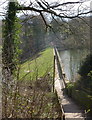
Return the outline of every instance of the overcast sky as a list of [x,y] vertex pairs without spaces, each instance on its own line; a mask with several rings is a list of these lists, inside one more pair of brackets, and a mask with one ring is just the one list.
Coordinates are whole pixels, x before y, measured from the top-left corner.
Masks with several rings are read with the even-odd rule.
[[[0,0],[0,14],[1,18],[0,16],[1,19],[2,17],[5,13],[6,11],[6,7],[9,0]],[[46,0],[44,1],[47,1],[48,3],[59,2],[63,2],[61,3],[68,2],[75,2],[80,0]],[[18,2],[25,5],[25,4],[29,4],[30,2],[30,1],[34,2],[35,0],[18,0]],[[90,3],[92,0],[86,0],[87,2],[83,5],[86,6],[90,7]],[[81,1],[85,1],[83,0],[81,0]],[[12,1],[14,0],[10,0]],[[2,15],[2,16],[1,17],[1,15]]]

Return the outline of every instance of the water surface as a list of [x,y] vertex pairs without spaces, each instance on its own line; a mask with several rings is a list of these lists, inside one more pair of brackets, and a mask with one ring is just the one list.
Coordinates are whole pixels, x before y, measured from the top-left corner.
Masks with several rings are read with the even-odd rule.
[[66,50],[58,52],[60,53],[61,61],[62,59],[63,69],[64,71],[68,80],[75,81],[77,78],[77,74],[79,69],[87,55],[91,52],[90,51],[89,49],[79,49],[75,50]]

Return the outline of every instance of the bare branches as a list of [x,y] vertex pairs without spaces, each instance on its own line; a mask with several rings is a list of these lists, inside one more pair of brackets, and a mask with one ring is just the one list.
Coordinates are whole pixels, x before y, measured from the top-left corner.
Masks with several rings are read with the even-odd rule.
[[65,2],[65,3],[54,5],[47,7],[49,8],[53,8],[51,9],[56,8],[62,6],[68,5],[71,4],[79,4],[84,2]]
[[61,18],[70,18],[71,19],[77,17],[81,15],[83,15],[87,14],[92,13],[92,10],[90,11],[78,13],[77,15],[70,16],[63,14],[62,16],[60,12],[59,14],[52,10],[44,9],[42,9],[42,10],[31,7],[21,7],[16,10],[29,10],[34,11],[39,13],[44,12],[46,12],[54,15]]
[[[88,9],[86,5],[87,4],[83,4],[88,1],[84,0],[81,0],[73,2],[69,1],[70,2],[62,2],[61,0],[59,4],[59,2],[55,2],[51,3],[46,0],[36,0],[32,1],[30,0],[29,5],[27,3],[27,7],[26,5],[25,7],[26,3],[25,4],[19,5],[20,6],[16,9],[20,11],[21,11],[21,10],[34,12],[41,15],[42,16],[41,14],[43,14],[43,12],[49,15],[49,16],[53,15],[57,17],[63,18],[67,18],[71,19],[79,16],[88,14],[92,12],[89,7]],[[4,4],[5,4],[6,1],[2,3],[1,2],[0,6]],[[3,16],[6,14],[1,14],[1,16]],[[43,19],[45,20],[44,22],[47,20]],[[91,0],[87,0],[89,1]],[[82,7],[83,5],[83,9]]]
[[[83,11],[81,11],[79,10],[80,6],[84,3],[82,1],[74,2],[67,2],[60,4],[58,3],[54,5],[50,5],[49,3],[44,0],[45,1],[41,0],[42,1],[36,0],[36,4],[37,3],[35,8],[35,4],[34,6],[30,6],[26,7],[25,6],[23,7],[19,7],[18,10],[30,10],[35,12],[40,13],[41,17],[42,15],[43,17],[42,12],[54,15],[55,16],[62,18],[70,18],[70,19],[83,15],[91,13],[92,11],[86,10],[86,9]],[[67,5],[71,5],[72,3],[72,5],[79,4],[78,10],[72,15],[71,15],[68,13],[72,11],[72,8],[70,8],[69,12],[67,6]],[[62,6],[65,7],[67,8],[65,9],[63,9]]]
[[41,11],[40,14],[46,26],[46,31],[48,26],[48,25]]

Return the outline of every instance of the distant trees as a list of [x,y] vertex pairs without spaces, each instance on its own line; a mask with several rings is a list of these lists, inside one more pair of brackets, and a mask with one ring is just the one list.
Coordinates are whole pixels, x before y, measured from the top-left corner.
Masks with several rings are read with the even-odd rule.
[[89,48],[90,46],[90,17],[88,17],[84,16],[86,17],[75,18],[71,20],[65,21],[67,20],[63,21],[61,20],[57,18],[58,19],[53,19],[51,22],[52,29],[53,29],[51,33],[50,31],[50,33],[52,40],[56,46],[63,49],[78,48]]
[[67,23],[69,23],[69,25],[70,33],[67,38],[66,41],[70,41],[72,47],[75,46],[77,48],[84,48],[82,47],[87,48],[91,47],[90,46],[90,17],[88,17],[84,16],[86,17],[75,18],[77,19],[73,19]]
[[32,19],[28,19],[26,22],[22,22],[25,21],[27,19],[24,15],[24,18],[23,15],[21,19],[22,23],[22,27],[21,38],[22,43],[21,45],[22,53],[21,58],[24,59],[31,56],[36,53],[37,53],[44,48],[46,44],[45,43],[46,33],[45,26],[41,17],[39,16],[32,16],[31,15]]
[[[89,48],[90,44],[90,40],[89,36],[90,32],[89,17],[81,17],[80,19],[78,18],[71,20],[67,21],[65,20],[63,21],[59,18],[54,19],[54,17],[52,20],[48,21],[50,24],[50,29],[49,27],[47,33],[45,27],[42,17],[38,15],[39,16],[30,16],[25,17],[22,16],[21,20],[22,26],[21,39],[22,43],[21,45],[22,53],[21,58],[24,59],[28,58],[29,57],[43,49],[46,46],[51,44],[52,43],[57,47],[61,49],[79,48],[83,48],[84,47]],[[25,20],[29,17],[32,19]],[[23,22],[24,21],[26,22]]]

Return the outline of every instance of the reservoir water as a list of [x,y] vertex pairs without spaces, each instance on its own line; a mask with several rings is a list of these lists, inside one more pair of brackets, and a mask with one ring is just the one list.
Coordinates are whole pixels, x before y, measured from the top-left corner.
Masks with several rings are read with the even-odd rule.
[[63,69],[66,75],[66,78],[71,81],[76,81],[78,75],[78,71],[83,62],[88,54],[90,53],[90,49],[79,49],[75,50],[69,50],[59,51],[61,59],[63,65]]

